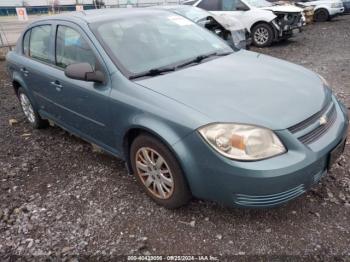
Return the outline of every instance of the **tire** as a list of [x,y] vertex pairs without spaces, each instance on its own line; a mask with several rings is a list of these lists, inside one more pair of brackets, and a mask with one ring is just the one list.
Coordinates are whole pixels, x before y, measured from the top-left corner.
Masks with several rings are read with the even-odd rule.
[[34,129],[39,129],[44,128],[48,126],[48,122],[45,120],[41,119],[41,118],[33,104],[24,89],[20,87],[17,94],[21,107],[22,110],[26,118],[26,119],[31,125]]
[[259,23],[253,27],[251,31],[252,33],[252,40],[253,44],[257,47],[266,47],[271,45],[273,41],[274,37],[274,33],[273,29],[269,24],[263,23]]
[[314,18],[315,22],[324,22],[329,20],[330,18],[328,11],[325,9],[320,9],[316,10],[314,14]]
[[157,139],[152,136],[146,134],[142,134],[135,138],[130,149],[130,159],[134,174],[138,182],[142,187],[150,198],[154,200],[158,204],[166,208],[171,209],[178,208],[188,203],[191,198],[191,193],[188,186],[181,168],[177,160],[169,149]]

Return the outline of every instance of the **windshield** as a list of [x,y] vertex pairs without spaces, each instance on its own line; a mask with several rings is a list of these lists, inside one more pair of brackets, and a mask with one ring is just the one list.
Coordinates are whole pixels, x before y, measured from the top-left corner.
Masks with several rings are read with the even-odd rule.
[[251,6],[259,8],[264,7],[268,7],[273,6],[273,4],[265,0],[245,0],[246,3]]
[[215,52],[219,53],[233,51],[226,43],[208,31],[198,26],[189,20],[178,15],[165,12],[154,12],[147,14],[130,15],[112,21],[100,22],[96,27],[92,25],[92,29],[97,36],[108,53],[123,73],[130,77],[153,69],[180,64],[187,60],[203,55]]

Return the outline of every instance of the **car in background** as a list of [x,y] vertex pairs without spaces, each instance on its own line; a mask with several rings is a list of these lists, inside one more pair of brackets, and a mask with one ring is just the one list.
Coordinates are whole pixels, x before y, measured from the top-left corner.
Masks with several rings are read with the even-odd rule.
[[252,41],[255,46],[260,47],[270,46],[275,41],[289,38],[302,30],[303,20],[302,9],[298,7],[290,5],[277,5],[264,0],[199,0],[195,1],[185,1],[183,4],[195,6],[212,12],[216,14],[223,15],[221,14],[229,15],[238,19],[252,35]]
[[344,14],[350,14],[350,0],[343,0],[344,12]]
[[300,6],[313,6],[314,8],[314,21],[319,22],[323,22],[328,21],[337,16],[342,14],[344,11],[344,6],[342,1],[340,0],[321,0],[315,1],[311,0],[302,0],[297,3]]
[[170,5],[168,6],[164,6],[152,7],[158,9],[164,9],[182,16],[188,19],[209,30],[223,39],[235,50],[244,49],[248,49],[251,43],[251,36],[247,29],[243,25],[240,21],[232,17],[228,16],[218,16],[205,10],[196,7],[185,5]]

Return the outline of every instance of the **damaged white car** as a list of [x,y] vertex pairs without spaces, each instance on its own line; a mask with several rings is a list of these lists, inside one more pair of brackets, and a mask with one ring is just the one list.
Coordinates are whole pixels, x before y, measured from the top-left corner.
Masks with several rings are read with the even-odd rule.
[[244,49],[249,49],[251,42],[251,37],[249,32],[239,20],[231,16],[219,16],[199,8],[191,6],[185,5],[170,5],[168,6],[163,6],[151,7],[154,9],[160,9],[167,10],[174,13],[182,16],[190,20],[207,29],[221,38],[227,42],[227,44],[235,50]]
[[184,4],[191,5],[207,10],[220,15],[230,15],[238,19],[252,35],[252,41],[255,46],[259,47],[263,47],[271,45],[273,41],[277,41],[282,39],[286,39],[301,31],[304,21],[301,8],[291,5],[277,5],[264,0],[193,0],[189,1],[185,1]]
[[343,13],[345,9],[342,1],[340,0],[320,0],[316,1],[312,0],[302,0],[296,4],[302,7],[311,6],[315,7],[314,8],[314,20],[317,22],[323,22],[328,21],[337,16],[342,14]]

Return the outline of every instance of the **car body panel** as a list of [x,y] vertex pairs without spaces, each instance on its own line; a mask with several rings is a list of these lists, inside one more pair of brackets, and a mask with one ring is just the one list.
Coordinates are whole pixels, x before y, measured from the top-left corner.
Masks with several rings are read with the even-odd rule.
[[[321,109],[326,99],[326,93],[320,79],[313,73],[303,68],[281,60],[257,53],[242,50],[231,55],[170,74],[154,78],[149,78],[137,82],[143,85],[185,104],[190,105],[199,111],[208,115],[213,122],[234,122],[261,125],[274,130],[285,129],[307,118]],[[228,75],[234,75],[234,80],[228,79]],[[182,79],[182,84],[178,85],[177,79]],[[200,95],[201,99],[192,99]],[[201,78],[201,85],[196,84]],[[206,110],[210,104],[211,110]],[[233,115],[232,112],[241,112]],[[301,103],[304,107],[298,107]],[[275,109],[276,104],[279,110]],[[248,71],[252,74],[244,73]]]
[[[314,11],[321,9],[326,9],[331,17],[333,17],[341,14],[345,11],[344,10],[343,2],[339,0],[329,1],[331,0],[321,0],[317,1],[302,1],[297,4],[299,4],[305,6],[314,6]],[[337,3],[338,4],[340,5],[337,7],[333,7],[332,5]]]
[[191,172],[191,176],[188,179],[192,192],[197,198],[210,200],[214,200],[229,206],[252,207],[256,208],[276,206],[284,203],[304,193],[319,181],[321,177],[326,175],[329,158],[329,152],[346,138],[348,127],[348,120],[345,111],[343,111],[337,106],[338,117],[337,121],[332,128],[321,140],[317,142],[317,146],[306,147],[302,144],[286,130],[277,131],[277,134],[284,142],[288,148],[288,152],[279,156],[262,161],[244,162],[230,160],[222,156],[205,143],[198,133],[192,133],[183,140],[174,145],[174,149],[183,164],[183,169],[187,172]]
[[[178,160],[194,196],[221,202],[230,206],[263,207],[278,205],[302,194],[325,174],[330,152],[333,148],[346,138],[348,124],[347,109],[339,103],[316,74],[302,67],[267,56],[242,50],[224,57],[212,58],[197,65],[190,66],[164,75],[129,81],[112,61],[90,29],[89,23],[106,19],[113,19],[119,11],[103,10],[84,14],[76,13],[52,17],[31,24],[28,28],[42,24],[56,25],[69,23],[84,34],[99,60],[106,76],[106,81],[102,84],[69,79],[65,76],[63,71],[52,64],[42,63],[24,56],[22,50],[22,35],[19,40],[15,51],[9,52],[7,56],[8,67],[11,78],[24,88],[30,99],[42,118],[50,120],[72,133],[99,146],[104,150],[129,162],[127,139],[128,134],[135,129],[150,133],[164,143]],[[286,153],[267,159],[249,162],[233,160],[225,157],[212,148],[199,134],[198,127],[217,122],[230,122],[260,125],[274,130],[287,149]],[[337,116],[335,121],[329,130],[315,142],[305,145],[293,134],[287,128],[300,122],[320,111],[327,100],[332,100],[335,105]],[[120,15],[134,15],[149,11],[135,11],[123,10]],[[58,80],[62,85],[62,89],[58,90],[50,83]],[[53,52],[55,41],[51,41],[51,60],[54,61]],[[28,73],[20,70],[24,67],[28,69]]]
[[272,5],[274,6],[266,7],[262,7],[261,9],[265,10],[269,10],[275,12],[284,12],[299,13],[304,11],[300,8],[296,6],[292,5]]
[[241,21],[245,26],[249,32],[251,32],[252,26],[257,23],[260,22],[264,22],[269,23],[273,21],[276,17],[272,12],[268,10],[252,9],[248,11],[234,11],[236,12],[228,11],[213,11],[214,14],[231,16]]

